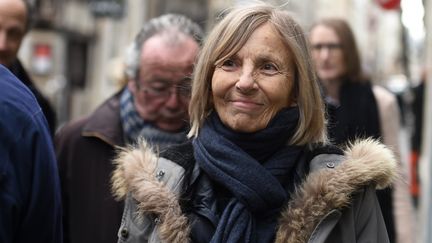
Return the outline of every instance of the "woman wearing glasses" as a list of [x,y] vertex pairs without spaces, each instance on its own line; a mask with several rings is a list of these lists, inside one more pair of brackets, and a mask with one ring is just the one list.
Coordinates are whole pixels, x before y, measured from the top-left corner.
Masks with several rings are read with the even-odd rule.
[[[399,154],[399,139],[400,121],[398,108],[395,96],[383,88],[372,84],[362,71],[360,55],[358,51],[354,36],[348,24],[345,20],[337,18],[327,18],[319,21],[311,28],[309,39],[312,50],[312,57],[318,78],[322,86],[327,105],[328,117],[328,131],[330,140],[337,144],[345,144],[363,137],[373,137],[380,140]],[[391,242],[413,242],[413,233],[415,229],[413,225],[413,207],[409,199],[408,187],[403,180],[397,180],[393,190],[391,187],[376,191]],[[407,172],[403,170],[402,175],[406,176]]]

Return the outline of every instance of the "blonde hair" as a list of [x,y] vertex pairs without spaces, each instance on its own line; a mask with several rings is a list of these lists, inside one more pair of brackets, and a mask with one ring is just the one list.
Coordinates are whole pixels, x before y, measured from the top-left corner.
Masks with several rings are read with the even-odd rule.
[[289,143],[299,145],[328,142],[325,122],[324,107],[319,88],[311,62],[309,49],[302,29],[291,17],[287,12],[267,4],[258,4],[235,8],[218,23],[209,34],[200,52],[194,73],[191,100],[189,107],[191,127],[188,137],[196,137],[204,121],[213,108],[211,101],[211,81],[215,68],[215,64],[228,57],[232,56],[239,51],[256,29],[265,23],[270,23],[279,33],[283,42],[290,49],[295,67],[295,76],[294,93],[300,113],[300,117],[296,132]]

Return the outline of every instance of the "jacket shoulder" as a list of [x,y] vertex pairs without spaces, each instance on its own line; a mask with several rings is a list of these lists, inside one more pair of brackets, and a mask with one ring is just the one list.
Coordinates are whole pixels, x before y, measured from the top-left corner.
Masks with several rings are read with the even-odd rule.
[[340,148],[336,146],[331,144],[326,144],[328,145],[317,146],[308,152],[308,157],[307,161],[309,161],[308,165],[309,167],[309,171],[312,172],[317,171],[324,168],[333,168],[341,163],[343,159],[344,151]]
[[[287,209],[281,215],[280,226],[278,234],[278,239],[285,239],[289,242],[298,242],[294,239],[305,242],[312,233],[317,224],[332,210],[341,210],[348,207],[353,204],[352,196],[365,187],[374,187],[380,189],[389,186],[397,177],[397,163],[393,152],[382,144],[372,139],[358,140],[345,149],[343,155],[337,155],[339,162],[333,166],[321,166],[321,168],[316,170],[311,170],[305,180],[292,197]],[[314,157],[318,164],[325,164],[326,158],[331,158],[332,155],[321,154]]]
[[66,144],[64,145],[69,147],[69,143],[73,142],[82,141],[83,138],[94,138],[112,147],[124,145],[123,134],[119,112],[119,92],[117,94],[108,99],[87,116],[72,121],[62,126],[55,135],[55,141],[56,145]]
[[82,117],[72,121],[66,124],[65,124],[59,128],[55,135],[55,139],[57,140],[61,138],[66,138],[76,136],[81,136],[81,132],[84,126],[88,120],[88,117]]

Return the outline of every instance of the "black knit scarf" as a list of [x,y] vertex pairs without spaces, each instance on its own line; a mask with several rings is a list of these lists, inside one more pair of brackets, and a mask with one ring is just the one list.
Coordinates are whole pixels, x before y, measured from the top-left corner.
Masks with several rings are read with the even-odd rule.
[[303,146],[288,146],[287,143],[294,133],[299,119],[299,112],[297,107],[281,110],[273,119],[265,129],[254,133],[242,133],[236,132],[224,126],[215,112],[211,114],[201,129],[198,137],[193,140],[194,154],[197,162],[210,178],[229,190],[233,196],[221,214],[219,222],[211,242],[268,242],[274,240],[278,216],[281,209],[287,202],[288,196],[286,192],[278,178],[286,178],[292,173]]

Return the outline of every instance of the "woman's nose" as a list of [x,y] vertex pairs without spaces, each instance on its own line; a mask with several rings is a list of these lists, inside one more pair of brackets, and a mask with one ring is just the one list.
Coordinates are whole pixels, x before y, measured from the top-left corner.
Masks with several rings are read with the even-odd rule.
[[256,76],[252,67],[244,67],[236,84],[236,89],[243,91],[247,91],[256,88]]
[[328,48],[321,48],[319,51],[319,55],[321,59],[327,59],[330,55],[330,49]]

